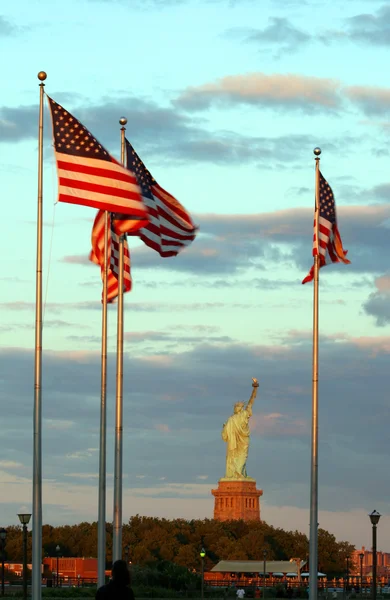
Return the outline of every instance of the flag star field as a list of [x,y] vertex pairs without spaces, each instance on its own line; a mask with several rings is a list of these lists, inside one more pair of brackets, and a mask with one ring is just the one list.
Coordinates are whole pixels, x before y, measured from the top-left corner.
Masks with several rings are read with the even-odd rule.
[[[367,514],[376,509],[383,515],[378,528],[378,549],[390,552],[389,413],[388,401],[390,350],[390,150],[390,76],[388,68],[390,8],[383,0],[317,1],[247,0],[69,0],[67,8],[47,0],[22,0],[0,5],[0,50],[3,57],[0,108],[0,172],[3,227],[0,244],[0,414],[0,501],[3,526],[17,524],[20,507],[32,507],[32,468],[39,84],[38,71],[46,71],[43,143],[43,275],[42,429],[43,523],[66,524],[97,520],[99,448],[103,210],[110,210],[113,243],[126,231],[128,245],[124,327],[123,414],[123,521],[136,514],[170,518],[212,518],[214,500],[211,493],[225,469],[225,446],[219,434],[235,403],[250,399],[252,376],[260,380],[253,411],[247,472],[263,491],[261,517],[273,526],[309,532],[313,293],[311,270],[316,244],[313,228],[315,188],[315,147],[321,147],[319,240],[320,268],[319,326],[319,524],[340,539],[370,547],[371,527]],[[107,520],[112,521],[115,405],[116,303],[108,306],[107,450]],[[129,171],[121,165],[121,116],[127,119],[125,134]],[[110,281],[113,300],[117,292],[115,246]]]

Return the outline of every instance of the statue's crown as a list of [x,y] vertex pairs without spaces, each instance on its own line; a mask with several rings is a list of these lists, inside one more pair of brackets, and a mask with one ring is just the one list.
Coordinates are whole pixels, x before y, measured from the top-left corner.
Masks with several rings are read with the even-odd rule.
[[234,404],[234,408],[243,408],[245,404],[244,402],[240,401],[241,402],[237,402]]

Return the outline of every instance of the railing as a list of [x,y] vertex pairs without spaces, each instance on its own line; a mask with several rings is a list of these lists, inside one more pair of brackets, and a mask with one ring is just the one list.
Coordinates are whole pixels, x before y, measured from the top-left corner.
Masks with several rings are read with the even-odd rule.
[[[212,579],[208,573],[205,579],[205,585],[210,587],[229,588],[263,588],[264,582],[263,577],[243,578],[234,578],[228,577],[223,579],[215,574]],[[333,579],[329,580],[323,579],[318,579],[318,589],[325,590],[331,590],[336,589],[340,591],[351,592],[353,588],[358,596],[360,593],[360,577],[357,581],[351,581],[347,584],[346,580],[338,579]],[[298,588],[307,588],[309,584],[307,576],[300,581],[296,578],[281,578],[271,577],[265,579],[265,588],[274,588],[280,586],[297,589]],[[363,581],[362,589],[363,593],[370,593],[372,589],[372,583],[369,579]],[[382,591],[385,587],[385,594],[389,588],[386,581],[383,582],[378,582],[378,590]]]

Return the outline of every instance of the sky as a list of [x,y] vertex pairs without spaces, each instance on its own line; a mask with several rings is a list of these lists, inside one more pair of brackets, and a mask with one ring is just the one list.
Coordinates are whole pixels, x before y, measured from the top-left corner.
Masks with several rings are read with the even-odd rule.
[[[64,4],[47,0],[0,3],[0,49],[3,57],[0,109],[0,173],[3,214],[0,261],[1,303],[0,320],[0,481],[1,525],[16,524],[20,506],[31,508],[34,377],[34,355],[39,71],[46,71],[45,91],[79,119],[115,157],[119,158],[121,116],[128,118],[126,135],[157,181],[186,207],[200,229],[194,243],[177,257],[163,259],[137,239],[130,239],[133,289],[125,298],[123,521],[136,514],[172,518],[213,518],[212,492],[225,472],[225,448],[220,432],[236,401],[250,399],[252,376],[261,383],[251,422],[251,445],[246,469],[262,491],[261,516],[268,524],[309,533],[312,336],[312,284],[300,285],[310,268],[314,195],[314,147],[321,147],[321,170],[334,191],[340,233],[352,264],[326,266],[320,273],[319,430],[319,526],[359,547],[372,545],[368,513],[375,509],[383,515],[378,528],[378,549],[390,552],[390,493],[389,462],[390,273],[388,263],[390,212],[389,150],[390,82],[388,55],[390,43],[390,7],[381,0],[348,1],[240,0],[71,0]],[[97,520],[100,400],[101,284],[99,269],[88,261],[94,209],[57,203],[57,181],[48,111],[45,106],[44,155],[44,313],[42,393],[43,441],[43,522],[58,525]],[[107,521],[112,520],[115,389],[116,306],[109,307],[107,472],[108,476]]]

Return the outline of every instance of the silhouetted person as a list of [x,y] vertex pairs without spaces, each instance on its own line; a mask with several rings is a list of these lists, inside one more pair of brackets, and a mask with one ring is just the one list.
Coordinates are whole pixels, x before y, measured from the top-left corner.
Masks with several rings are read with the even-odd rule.
[[122,560],[116,560],[112,566],[112,577],[108,584],[101,586],[97,591],[95,596],[96,600],[134,600],[134,593],[130,586],[131,581],[130,574],[127,563]]

